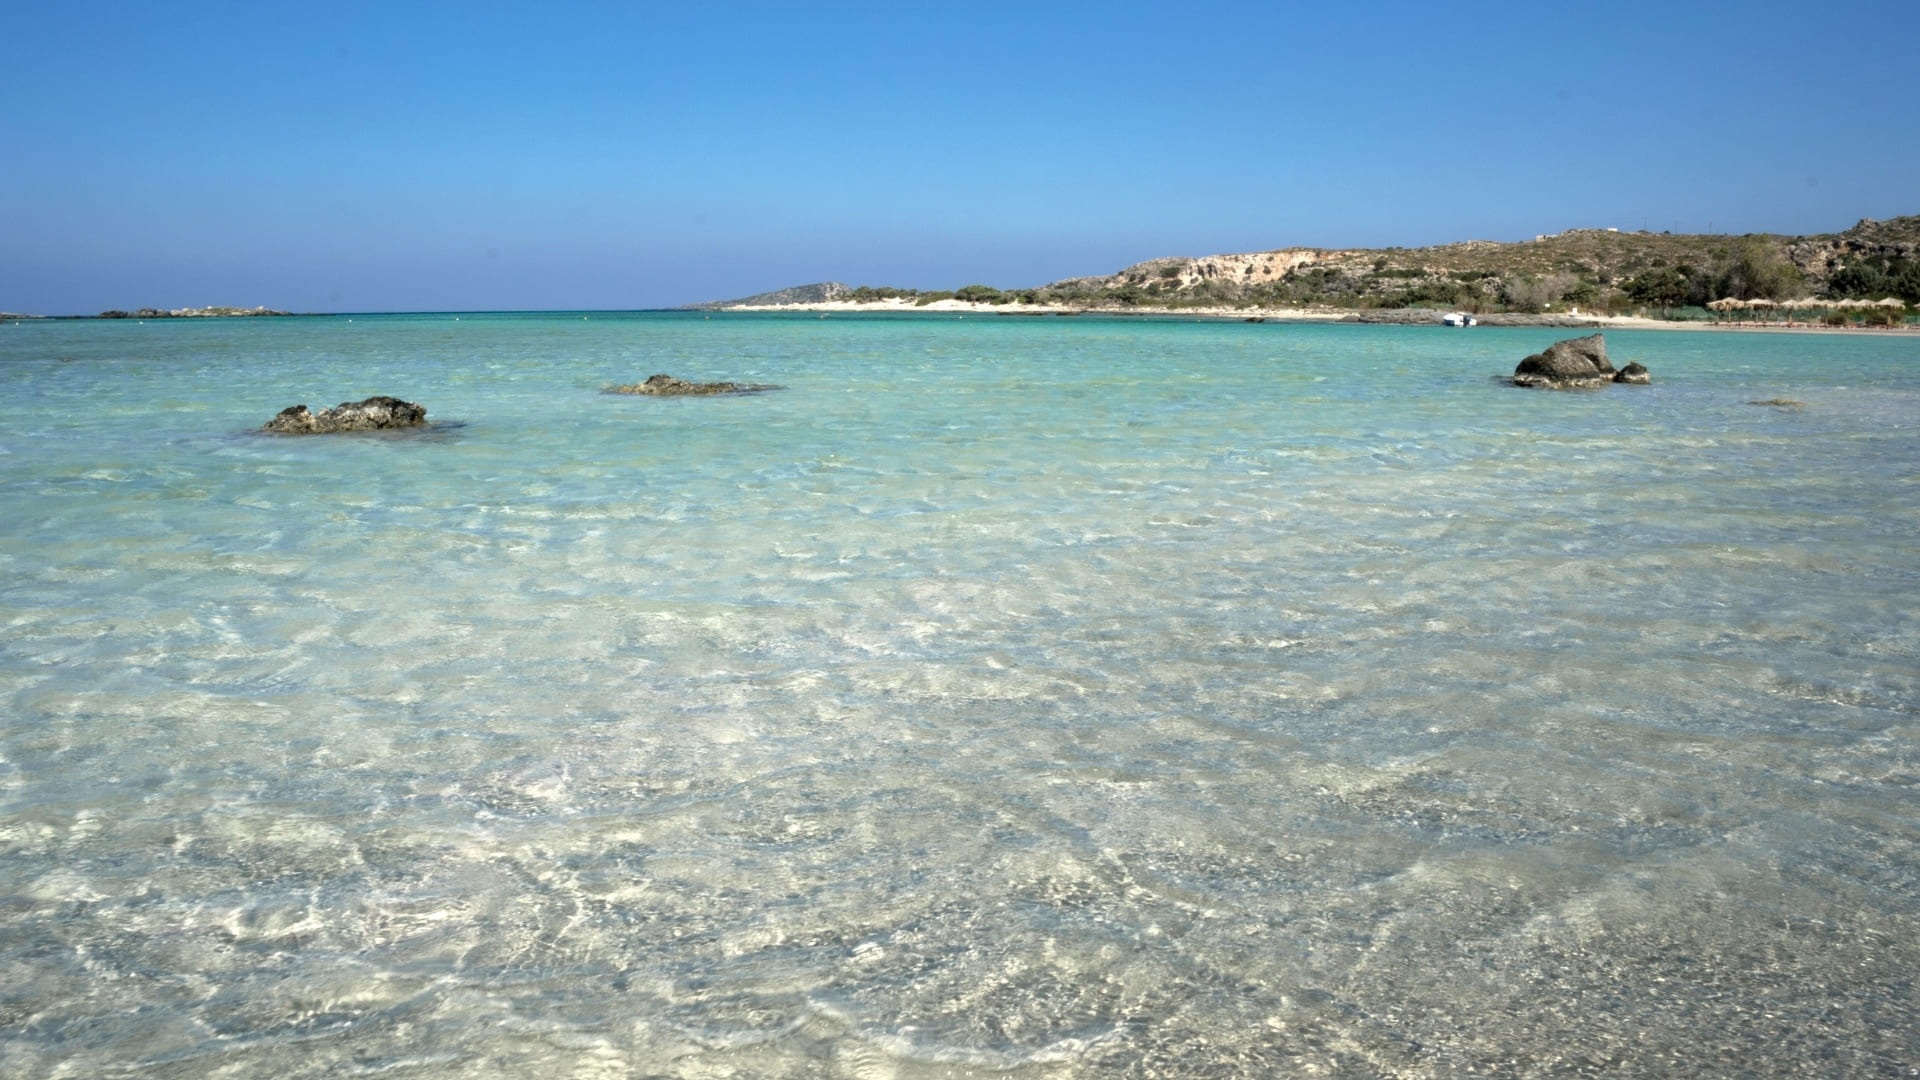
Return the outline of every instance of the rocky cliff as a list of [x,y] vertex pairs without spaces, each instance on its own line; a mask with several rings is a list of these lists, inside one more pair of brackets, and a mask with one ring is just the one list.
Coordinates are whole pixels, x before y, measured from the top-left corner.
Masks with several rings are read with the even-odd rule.
[[1881,221],[1863,219],[1853,227],[1838,234],[1793,238],[1783,241],[1783,252],[1810,281],[1824,284],[1836,273],[1861,264],[1901,261],[1920,261],[1920,214]]

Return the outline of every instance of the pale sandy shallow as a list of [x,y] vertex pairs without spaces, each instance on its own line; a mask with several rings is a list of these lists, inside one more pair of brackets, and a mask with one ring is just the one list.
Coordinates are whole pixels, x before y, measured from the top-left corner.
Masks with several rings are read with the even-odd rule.
[[[1203,307],[1171,309],[980,303],[947,299],[921,305],[905,298],[866,302],[836,301],[786,305],[733,305],[718,310],[737,312],[815,313],[825,315],[845,313],[954,313],[1010,317],[1056,315],[1107,315],[1308,322],[1338,322],[1355,313],[1350,309]],[[1804,324],[1709,323],[1672,321],[1632,316],[1567,313],[1562,317],[1581,320],[1595,327],[1639,330],[1847,334],[1920,334],[1920,327],[1880,328],[1838,327]],[[1435,313],[1434,323],[1438,325],[1440,312]]]
[[[1903,1076],[1920,1057],[1920,819],[1920,438],[1920,374],[1913,339],[1617,334],[1617,360],[1645,359],[1658,381],[1633,391],[1538,396],[1499,385],[1522,351],[1587,330],[1477,333],[1161,319],[559,313],[38,325],[0,334],[0,1078],[508,1080],[663,1076],[784,1080],[1220,1080],[1225,1077]],[[247,432],[298,393],[321,404],[384,390],[425,398],[437,427],[400,438],[275,439]],[[774,394],[659,400],[598,393],[657,370],[788,385]]]

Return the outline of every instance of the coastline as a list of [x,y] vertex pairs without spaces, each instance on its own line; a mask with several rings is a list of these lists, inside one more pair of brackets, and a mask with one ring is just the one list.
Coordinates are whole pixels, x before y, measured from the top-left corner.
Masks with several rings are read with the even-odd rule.
[[[1088,315],[1217,321],[1441,326],[1439,309],[1351,309],[1232,307],[1220,306],[1175,308],[991,303],[945,299],[922,305],[904,297],[877,301],[822,301],[794,304],[740,304],[709,307],[704,311],[832,315],[841,314],[902,314],[931,313],[1009,317],[1068,317]],[[1625,315],[1499,313],[1477,316],[1482,326],[1678,331],[1896,335],[1920,335],[1920,326],[1879,327],[1717,322],[1686,322]]]
[[0,322],[98,320],[134,320],[261,318],[285,318],[316,313],[302,313],[259,307],[249,309],[220,306],[201,308],[160,309],[143,308],[130,311],[114,309],[94,314],[43,314],[0,312]]
[[[936,314],[1012,318],[1078,317],[1083,316],[1212,322],[1386,325],[1443,327],[1440,308],[1291,308],[1215,306],[1167,307],[1001,303],[944,299],[921,305],[906,297],[871,301],[814,301],[790,304],[716,304],[664,310],[690,313],[752,313],[801,315]],[[1475,315],[1479,327],[1516,327],[1579,330],[1630,330],[1843,335],[1920,335],[1920,323],[1899,326],[1827,325],[1791,322],[1676,321],[1626,315],[1500,312]],[[356,314],[345,312],[292,312],[262,309],[208,308],[158,312],[148,309],[138,313],[110,312],[93,315],[57,315],[0,312],[0,323],[109,320],[329,317]],[[475,314],[449,311],[416,314]]]

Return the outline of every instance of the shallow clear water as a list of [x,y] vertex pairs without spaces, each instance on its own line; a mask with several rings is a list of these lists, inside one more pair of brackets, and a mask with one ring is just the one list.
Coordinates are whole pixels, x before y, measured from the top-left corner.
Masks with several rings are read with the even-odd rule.
[[[1562,332],[1278,324],[580,315],[0,324],[0,1074],[25,1077],[618,1076],[1913,1075],[1920,1058],[1920,340],[1861,336],[1609,333],[1614,359],[1646,362],[1656,385],[1568,395],[1513,390],[1495,378]],[[319,407],[379,392],[425,403],[436,428],[404,435],[284,438],[249,431],[295,401]],[[765,395],[657,401],[598,392],[655,373],[784,384]]]

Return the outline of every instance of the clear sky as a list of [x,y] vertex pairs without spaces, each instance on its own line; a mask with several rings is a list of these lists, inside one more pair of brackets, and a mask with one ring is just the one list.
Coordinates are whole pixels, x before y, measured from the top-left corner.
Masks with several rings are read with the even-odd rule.
[[933,288],[1034,285],[1159,257],[1302,246],[1412,246],[1475,238],[1511,240],[1582,225],[1698,232],[1835,232],[1868,217],[1920,214],[1920,3],[1567,4],[995,3],[956,4],[182,3],[9,4],[0,41],[0,310],[49,314],[219,304],[327,311],[668,307],[823,280]]

